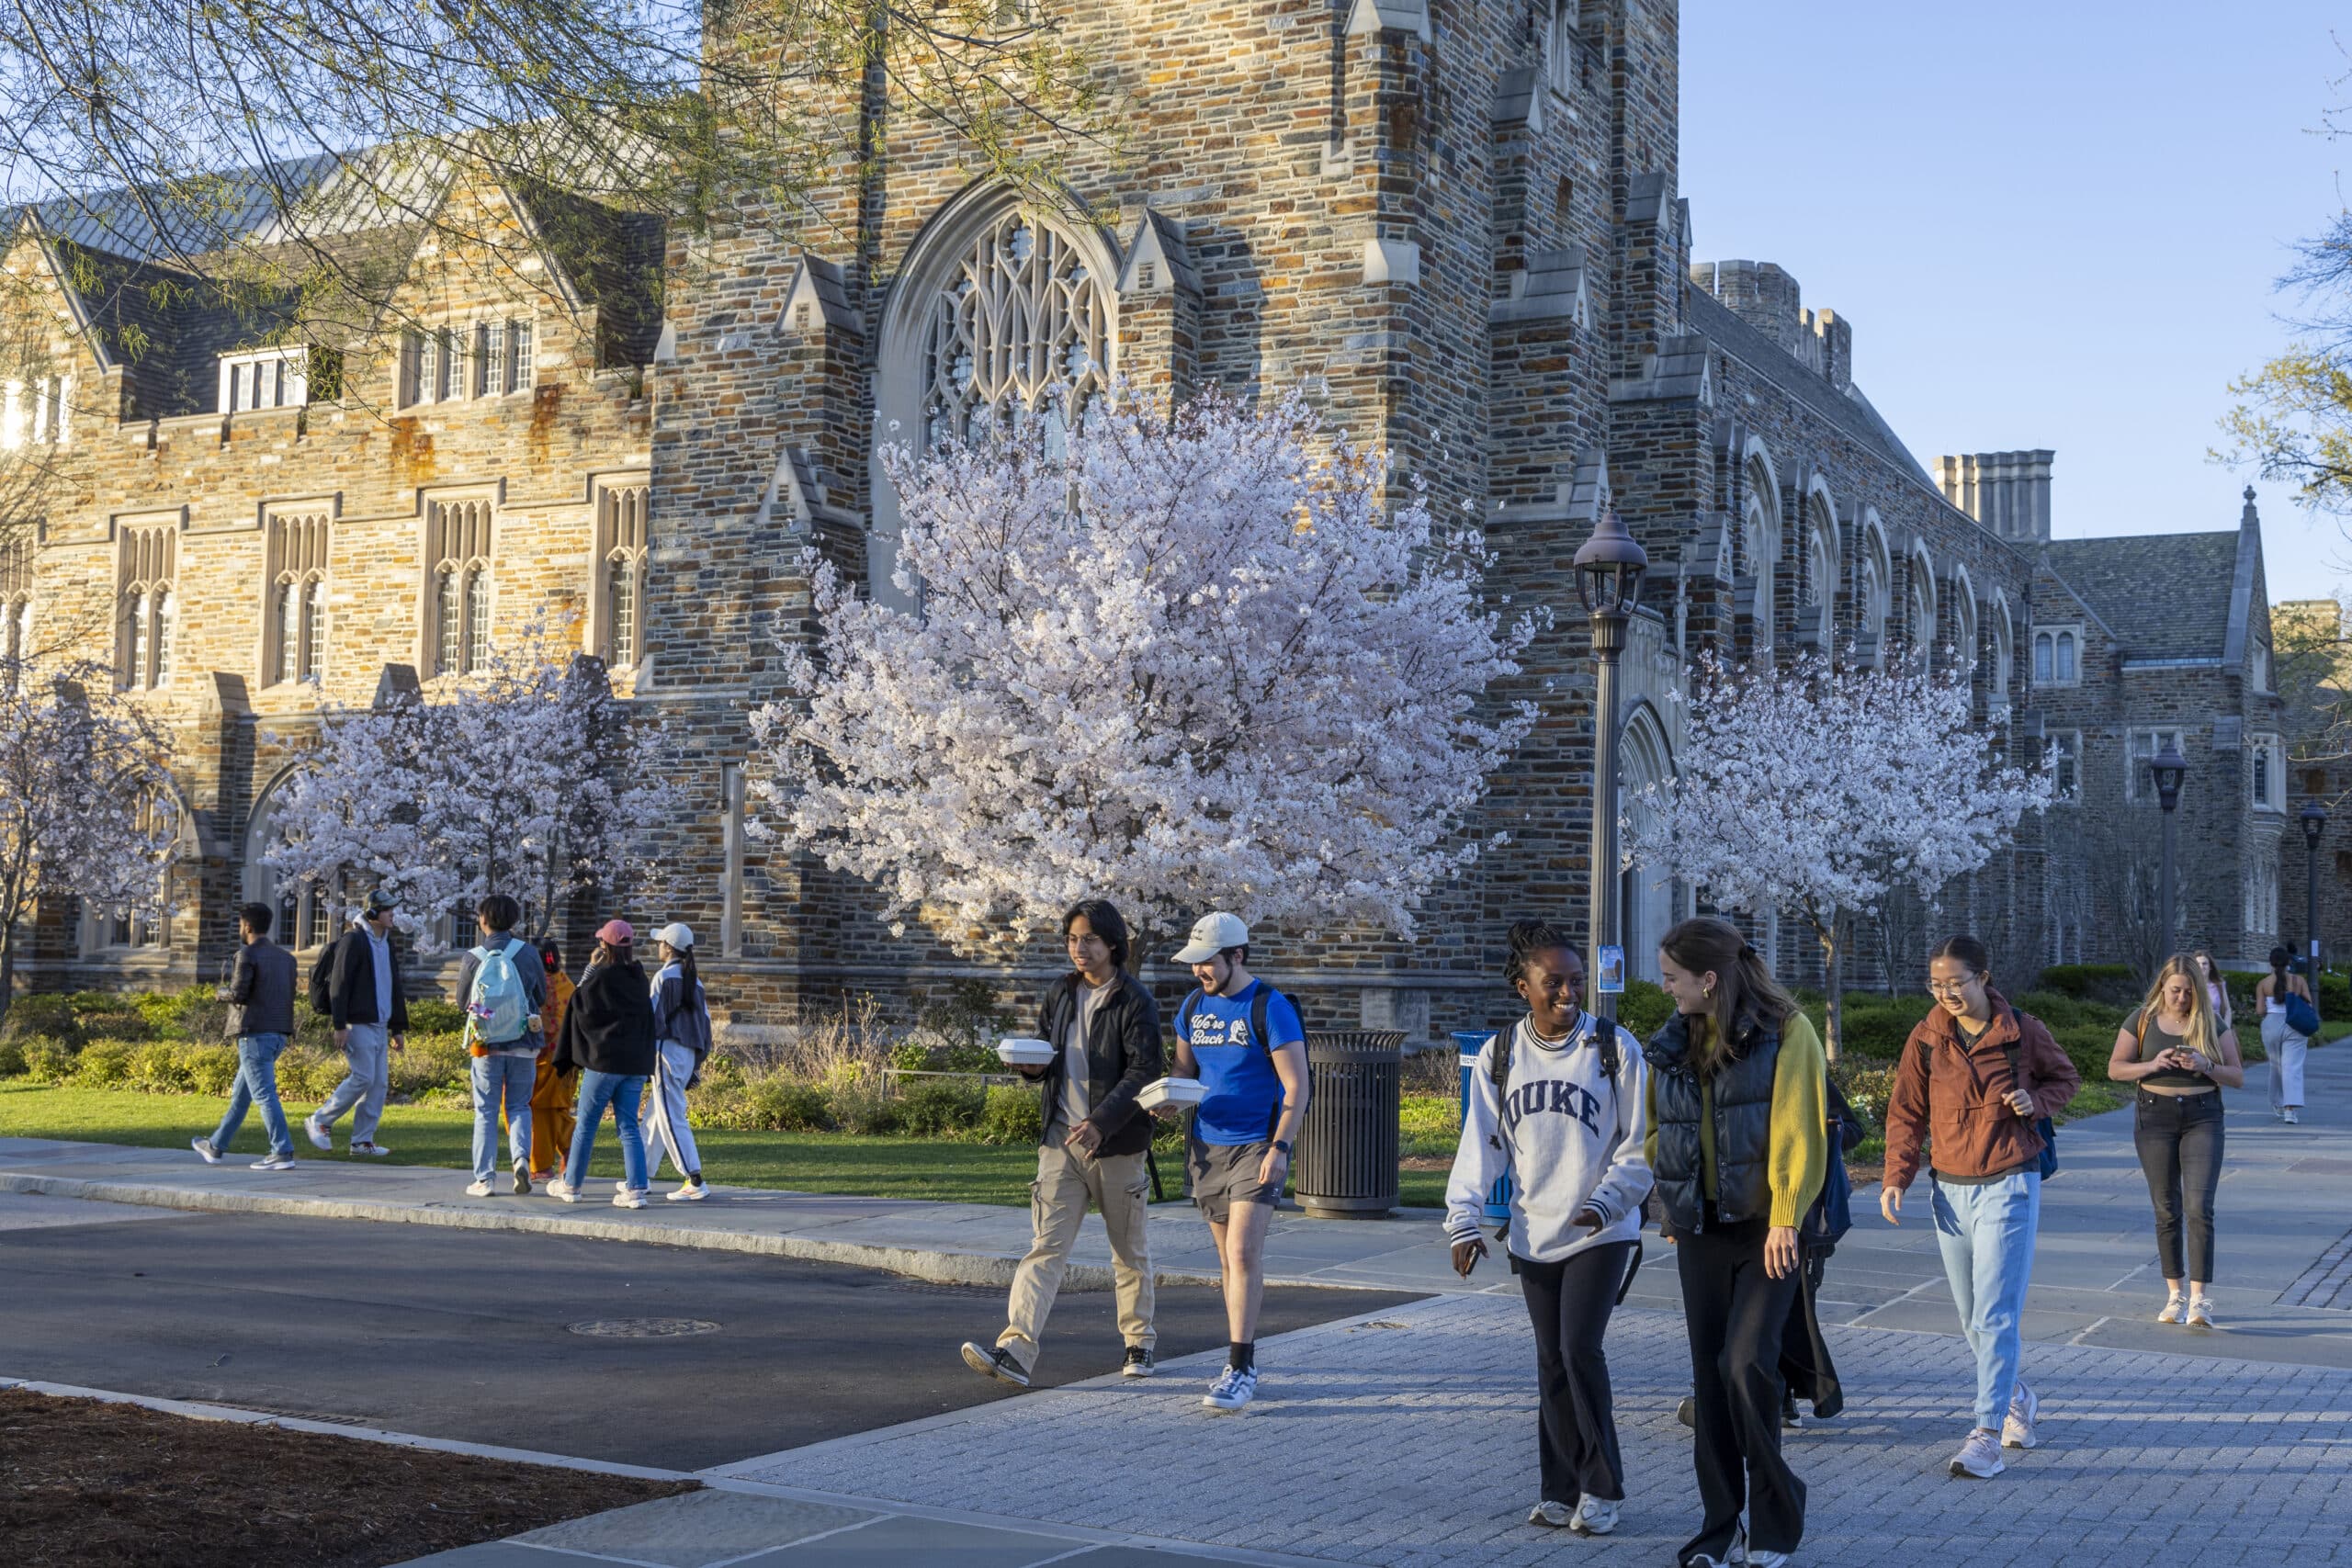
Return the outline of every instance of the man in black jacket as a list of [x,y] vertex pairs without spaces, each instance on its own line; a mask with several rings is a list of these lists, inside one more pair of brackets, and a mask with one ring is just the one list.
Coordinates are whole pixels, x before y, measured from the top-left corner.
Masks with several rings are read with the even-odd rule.
[[237,912],[241,944],[229,985],[215,994],[230,1003],[226,1029],[238,1052],[238,1067],[226,1112],[212,1135],[192,1140],[192,1148],[208,1164],[220,1165],[252,1105],[259,1104],[270,1145],[268,1153],[251,1168],[257,1170],[286,1170],[294,1168],[293,1144],[277,1089],[275,1065],[293,1032],[294,961],[291,954],[267,939],[275,918],[270,906],[259,902],[243,905]]
[[1151,1375],[1155,1343],[1153,1277],[1146,1237],[1151,1118],[1136,1105],[1141,1089],[1164,1075],[1160,1019],[1151,995],[1125,969],[1130,938],[1124,919],[1106,900],[1085,900],[1065,913],[1065,936],[1073,971],[1055,982],[1041,1008],[1039,1035],[1057,1049],[1050,1066],[1021,1069],[1023,1077],[1041,1083],[1044,1129],[1033,1208],[1035,1235],[1012,1286],[1007,1325],[992,1348],[966,1341],[961,1356],[978,1372],[1027,1387],[1041,1336],[1090,1201],[1101,1213],[1113,1252],[1118,1320],[1126,1347],[1123,1373],[1132,1378]]
[[349,1149],[355,1155],[380,1157],[391,1152],[375,1141],[389,1084],[389,1053],[403,1049],[408,1020],[404,986],[391,939],[395,904],[379,892],[370,892],[355,927],[339,939],[333,953],[330,976],[331,1019],[335,1044],[345,1054],[349,1073],[327,1101],[306,1120],[305,1134],[318,1149],[332,1147],[331,1127],[345,1111],[354,1110]]

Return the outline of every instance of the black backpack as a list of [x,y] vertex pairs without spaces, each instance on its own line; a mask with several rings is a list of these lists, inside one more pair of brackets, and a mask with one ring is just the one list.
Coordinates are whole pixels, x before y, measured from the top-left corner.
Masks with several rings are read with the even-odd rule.
[[334,964],[341,942],[339,938],[326,943],[311,965],[308,984],[308,1001],[311,1011],[323,1018],[331,1018],[333,1004],[333,983]]
[[[1621,1056],[1618,1042],[1619,1024],[1613,1020],[1600,1020],[1587,1010],[1579,1015],[1588,1032],[1596,1024],[1601,1025],[1602,1036],[1598,1047],[1601,1066],[1613,1093],[1617,1092]],[[1488,1057],[1488,1076],[1499,1098],[1506,1091],[1518,1025],[1516,1021],[1496,1030]],[[1615,1294],[1616,1303],[1623,1304],[1644,1262],[1644,1247],[1637,1235],[1627,1269]],[[1508,1243],[1510,1227],[1508,1220],[1495,1232],[1497,1241]],[[1513,1272],[1517,1272],[1517,1261],[1513,1258]]]

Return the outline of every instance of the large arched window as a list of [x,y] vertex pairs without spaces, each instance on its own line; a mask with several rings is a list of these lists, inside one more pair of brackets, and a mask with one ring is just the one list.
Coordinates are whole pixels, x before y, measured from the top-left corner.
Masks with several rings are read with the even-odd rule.
[[1857,567],[1857,600],[1858,651],[1864,662],[1875,667],[1883,659],[1887,639],[1893,581],[1892,561],[1883,527],[1873,510],[1863,513]]
[[1950,585],[1953,618],[1951,660],[1952,667],[1965,678],[1973,679],[1980,660],[1979,637],[1980,633],[1979,612],[1973,594],[1973,582],[1964,568],[1955,565]]
[[1938,592],[1932,562],[1922,547],[1905,560],[1908,581],[1905,613],[1906,660],[1914,666],[1922,670],[1931,667],[1939,631],[1938,620]]
[[596,513],[596,557],[594,650],[614,669],[637,665],[642,654],[650,486],[640,481],[604,486],[598,491]]
[[1752,446],[1743,464],[1740,591],[1747,600],[1751,622],[1750,658],[1758,663],[1769,661],[1776,642],[1774,635],[1776,569],[1781,546],[1778,480],[1760,445]]
[[427,508],[425,550],[427,604],[424,667],[435,675],[469,674],[487,666],[490,642],[492,572],[492,503],[489,499],[437,500]]
[[[1670,874],[1657,874],[1637,863],[1623,870],[1621,888],[1623,942],[1630,975],[1655,982],[1658,977],[1657,950],[1658,941],[1679,918],[1678,884]],[[1675,775],[1670,746],[1656,710],[1645,702],[1628,715],[1623,727],[1620,750],[1622,787],[1629,817],[1640,818],[1654,809],[1644,796],[1649,786],[1669,783]]]
[[2005,591],[1996,590],[1989,608],[1988,671],[1988,689],[1996,701],[2006,703],[2009,695],[2014,658],[2014,631],[2011,610]]
[[1839,529],[1834,505],[1826,489],[1816,480],[1807,492],[1805,510],[1805,548],[1803,614],[1804,629],[1815,645],[1826,650],[1835,645],[1836,610],[1839,581]]
[[166,523],[123,526],[119,536],[117,587],[117,679],[123,689],[151,689],[167,682],[172,670],[176,615],[174,590],[178,520]]

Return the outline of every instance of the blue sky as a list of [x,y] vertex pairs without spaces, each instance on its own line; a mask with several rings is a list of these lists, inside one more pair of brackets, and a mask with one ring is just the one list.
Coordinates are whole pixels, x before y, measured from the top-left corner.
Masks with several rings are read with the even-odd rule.
[[[1683,0],[1679,189],[1692,200],[1695,258],[1777,261],[1799,280],[1808,307],[1829,307],[1854,322],[1856,379],[1925,465],[1939,453],[2053,447],[2053,531],[2063,537],[2233,527],[2249,474],[2208,462],[2231,379],[2284,345],[2290,299],[2271,289],[2297,238],[2315,232],[2352,189],[2352,142],[2315,135],[2328,108],[2350,103],[2352,7],[2274,0],[2241,6],[1986,0],[1961,8],[1861,0]],[[2307,597],[2352,579],[2352,548],[2335,521],[2294,508],[2282,486],[2258,486],[2272,598]]]

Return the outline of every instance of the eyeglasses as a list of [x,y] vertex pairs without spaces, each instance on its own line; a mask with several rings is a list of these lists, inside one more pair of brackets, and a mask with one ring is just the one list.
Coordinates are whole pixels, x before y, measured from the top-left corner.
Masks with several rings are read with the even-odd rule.
[[1960,994],[1978,978],[1974,974],[1959,979],[1943,980],[1930,979],[1927,987],[1930,993],[1938,995]]

